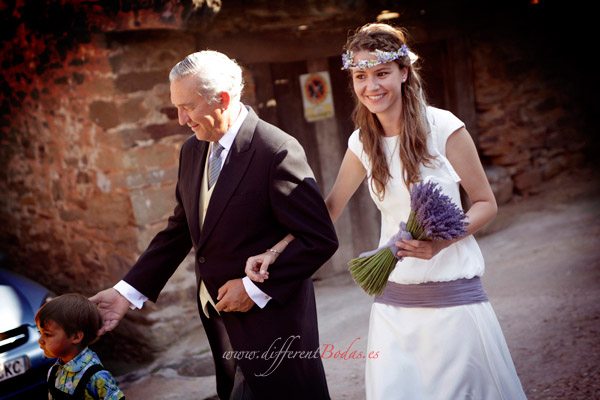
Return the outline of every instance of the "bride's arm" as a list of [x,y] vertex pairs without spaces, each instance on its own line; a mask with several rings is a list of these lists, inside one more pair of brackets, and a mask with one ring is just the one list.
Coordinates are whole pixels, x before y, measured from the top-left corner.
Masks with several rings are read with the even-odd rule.
[[366,171],[357,156],[348,148],[343,159],[335,182],[325,201],[328,211],[333,222],[336,222],[350,199],[356,191],[366,176]]
[[[358,158],[353,152],[348,149],[343,159],[335,182],[330,192],[325,201],[329,213],[331,218],[334,222],[338,219],[349,200],[356,191],[366,176],[366,171]],[[255,256],[249,257],[246,263],[245,270],[246,275],[252,280],[256,282],[262,282],[268,278],[268,268],[285,249],[290,242],[294,239],[293,235],[289,234],[264,253]]]
[[492,190],[479,158],[475,145],[470,135],[465,128],[462,128],[452,134],[448,139],[446,147],[447,157],[458,174],[461,179],[461,184],[468,196],[472,205],[466,213],[468,220],[467,235],[473,234],[482,228],[496,217],[497,209],[497,204]]
[[[497,212],[497,206],[495,198],[481,163],[474,143],[466,128],[460,128],[449,136],[446,145],[446,156],[461,179],[461,184],[469,198],[471,205],[466,214],[468,223],[466,235],[473,234],[492,221]],[[404,257],[413,257],[425,259],[430,259],[441,250],[460,239],[452,240],[430,241],[419,241],[413,240],[397,242],[399,249],[398,255]]]
[[261,254],[249,257],[246,262],[245,271],[246,275],[254,282],[264,282],[265,279],[268,279],[268,268],[285,249],[290,242],[294,240],[294,235],[288,234],[276,244]]

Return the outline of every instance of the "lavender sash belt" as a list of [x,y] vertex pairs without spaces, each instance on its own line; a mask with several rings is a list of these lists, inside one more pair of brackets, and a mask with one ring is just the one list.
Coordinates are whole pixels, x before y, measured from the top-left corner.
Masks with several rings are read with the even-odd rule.
[[452,281],[442,282],[429,282],[418,284],[400,284],[392,281],[388,281],[383,293],[375,297],[374,302],[390,305],[405,307],[431,307],[435,308],[446,307],[470,304],[489,301],[478,276],[470,279],[465,278]]

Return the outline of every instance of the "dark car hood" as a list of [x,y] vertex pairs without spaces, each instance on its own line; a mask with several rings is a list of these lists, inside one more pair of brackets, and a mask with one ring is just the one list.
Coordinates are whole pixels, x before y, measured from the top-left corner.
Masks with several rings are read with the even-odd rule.
[[33,324],[35,314],[48,294],[48,290],[35,282],[4,269],[0,268],[0,332],[5,332],[25,324]]

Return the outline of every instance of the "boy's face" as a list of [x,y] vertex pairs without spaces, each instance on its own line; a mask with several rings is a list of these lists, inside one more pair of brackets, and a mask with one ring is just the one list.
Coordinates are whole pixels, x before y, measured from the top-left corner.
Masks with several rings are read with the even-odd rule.
[[58,358],[65,363],[69,361],[79,353],[79,344],[82,338],[82,332],[70,336],[66,334],[62,327],[52,320],[48,320],[43,328],[38,323],[38,328],[40,332],[40,338],[38,341],[40,347],[44,352],[45,356],[49,358]]

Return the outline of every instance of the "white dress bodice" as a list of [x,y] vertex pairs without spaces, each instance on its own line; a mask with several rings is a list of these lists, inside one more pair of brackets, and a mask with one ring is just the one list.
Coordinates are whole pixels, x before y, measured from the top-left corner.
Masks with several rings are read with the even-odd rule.
[[[408,257],[398,262],[389,279],[397,283],[410,284],[434,281],[448,281],[463,278],[469,278],[482,275],[484,271],[484,261],[480,250],[473,236],[470,235],[442,250],[431,261]],[[371,162],[364,151],[358,129],[350,137],[348,143],[349,149],[358,156],[366,170],[370,195],[381,214],[381,231],[379,245],[383,245],[398,231],[400,222],[407,221],[410,211],[410,195],[402,177],[402,169],[399,153],[399,136],[382,137],[382,144],[391,175],[383,199],[379,199],[371,183]],[[461,203],[459,187],[460,178],[445,156],[446,140],[454,132],[465,125],[450,112],[432,107],[427,107],[427,116],[430,129],[427,143],[429,152],[436,157],[431,166],[420,166],[422,180],[436,182],[441,188],[442,192],[448,196],[460,207]]]

